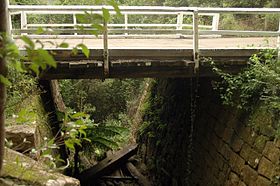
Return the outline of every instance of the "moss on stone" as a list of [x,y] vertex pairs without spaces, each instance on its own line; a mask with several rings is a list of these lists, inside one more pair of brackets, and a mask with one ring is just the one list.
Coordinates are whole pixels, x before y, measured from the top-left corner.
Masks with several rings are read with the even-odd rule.
[[29,184],[32,185],[41,186],[45,185],[51,180],[60,180],[57,182],[63,183],[65,183],[60,185],[64,185],[66,183],[70,183],[69,186],[79,185],[79,181],[73,178],[67,177],[61,174],[55,172],[51,172],[48,168],[47,166],[28,157],[22,154],[7,148],[5,150],[4,163],[4,167],[2,175],[2,178],[7,178],[14,181],[16,180],[20,180],[20,182],[24,182]]
[[270,138],[274,138],[276,133],[275,129],[273,127],[273,117],[274,117],[272,113],[267,111],[267,107],[259,106],[260,107],[256,107],[256,108],[253,112],[250,117],[249,124],[255,131],[266,136]]

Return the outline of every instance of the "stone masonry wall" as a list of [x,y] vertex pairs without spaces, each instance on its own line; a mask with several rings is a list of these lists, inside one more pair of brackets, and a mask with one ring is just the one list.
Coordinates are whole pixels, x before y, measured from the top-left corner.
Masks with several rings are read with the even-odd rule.
[[[221,185],[232,186],[261,186],[280,185],[280,140],[275,139],[275,119],[267,111],[257,107],[255,112],[250,115],[222,105],[218,95],[212,88],[212,80],[208,79],[200,79],[199,97],[197,107],[196,122],[194,128],[191,162],[191,181],[186,181],[188,158],[190,148],[188,139],[189,129],[185,126],[189,126],[188,118],[190,114],[190,110],[188,110],[190,87],[189,80],[161,80],[157,85],[158,94],[154,95],[163,105],[156,117],[165,118],[160,121],[153,122],[153,126],[149,128],[146,137],[142,137],[142,154],[145,154],[146,163],[154,162],[151,171],[152,179],[155,185],[182,185],[211,186]],[[153,120],[154,115],[144,118],[147,120]],[[179,104],[177,100],[183,100]],[[156,104],[154,108],[159,108]]]
[[280,177],[280,141],[274,138],[275,134],[274,123],[272,116],[265,110],[258,108],[250,116],[245,113],[223,106],[216,94],[211,88],[211,82],[207,81],[201,84],[201,90],[200,99],[198,119],[195,128],[195,137],[193,157],[193,173],[192,178],[194,185],[214,185],[241,186],[249,185],[250,186],[261,186],[278,185]]

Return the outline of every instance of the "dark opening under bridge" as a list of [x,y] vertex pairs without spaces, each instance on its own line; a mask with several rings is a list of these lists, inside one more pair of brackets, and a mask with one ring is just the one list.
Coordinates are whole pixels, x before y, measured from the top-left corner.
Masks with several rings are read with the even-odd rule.
[[[93,30],[89,24],[78,23],[77,16],[86,12],[101,14],[103,8],[108,9],[112,15],[115,14],[113,7],[107,6],[24,6],[10,5],[9,8],[11,33],[16,42],[21,48],[25,45],[18,39],[20,35],[27,35],[34,39],[40,39],[41,42],[50,41],[57,43],[65,42],[69,43],[69,48],[58,48],[46,43],[45,49],[53,52],[58,64],[56,69],[51,68],[43,72],[41,78],[46,79],[91,78],[112,78],[145,77],[192,77],[199,67],[200,76],[209,76],[213,75],[209,64],[205,62],[204,58],[210,58],[226,70],[235,72],[245,65],[251,55],[265,48],[280,48],[280,25],[278,20],[279,29],[272,31],[219,30],[220,15],[227,14],[249,15],[253,14],[258,15],[274,14],[280,16],[280,8],[205,8],[183,7],[136,7],[120,6],[123,20],[102,25],[106,29],[97,37],[90,35]],[[72,47],[83,42],[90,50],[90,55],[88,59],[80,52],[76,55],[72,55]],[[33,15],[50,16],[57,16],[57,22],[53,22],[31,23]],[[68,16],[68,23],[61,22],[60,16]],[[37,34],[37,27],[44,28],[44,34]],[[14,25],[16,19],[20,20],[20,26]],[[77,29],[77,25],[86,27],[82,30]],[[142,22],[150,16],[149,22]],[[164,21],[164,17],[171,21]]]

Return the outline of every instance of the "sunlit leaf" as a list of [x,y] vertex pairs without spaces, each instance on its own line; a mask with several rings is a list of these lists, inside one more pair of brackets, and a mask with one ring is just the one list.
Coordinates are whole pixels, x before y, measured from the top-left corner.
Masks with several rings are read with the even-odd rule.
[[86,137],[86,132],[83,130],[79,130],[79,133],[85,137]]
[[96,36],[97,38],[99,34],[99,32],[97,30],[91,30],[90,33]]
[[90,14],[91,19],[91,23],[101,21],[102,23],[103,19],[103,15],[99,14]]
[[37,29],[35,33],[36,34],[38,34],[39,35],[44,33],[46,31],[41,27],[37,28]]
[[88,115],[82,112],[78,112],[74,114],[70,117],[74,119],[85,117]]
[[104,26],[103,26],[100,24],[92,24],[91,27],[99,31],[103,31],[104,30]]
[[75,46],[72,50],[72,54],[75,55],[79,54],[78,53],[78,48],[76,47]]
[[74,150],[75,150],[73,141],[71,140],[65,140],[65,144],[67,148]]
[[10,86],[11,84],[11,82],[7,79],[9,78],[4,77],[1,73],[0,75],[0,82],[7,86]]
[[6,55],[10,55],[12,57],[18,57],[20,53],[18,48],[16,44],[14,43],[9,43],[9,44],[5,46],[7,46],[8,54]]
[[58,47],[63,48],[68,48],[69,46],[69,44],[64,42],[62,43],[60,43]]
[[89,58],[90,52],[90,51],[87,46],[81,43],[82,44],[78,44],[77,47],[82,49],[83,54],[88,58]]
[[90,142],[92,141],[88,138],[83,138],[83,140]]
[[39,55],[41,59],[43,59],[46,63],[47,64],[53,67],[56,67],[57,65],[57,64],[52,55],[49,54],[48,51],[42,49],[38,49],[38,55]]
[[21,36],[21,40],[26,44],[28,45],[26,46],[32,49],[36,48],[35,47],[35,44],[34,43],[29,37],[24,35],[25,36]]
[[40,72],[39,69],[39,65],[38,65],[34,63],[33,63],[29,66],[29,70],[30,68],[38,77]]
[[87,21],[85,14],[77,14],[75,15],[78,22],[79,23],[88,23],[88,19]]
[[110,14],[108,9],[104,8],[102,8],[103,15],[105,22],[109,22],[110,18]]
[[25,72],[25,71],[23,67],[21,62],[20,61],[16,61],[10,64],[15,68],[15,70],[18,72]]
[[113,6],[114,9],[117,15],[117,16],[121,16],[121,12],[117,3],[115,3],[117,2],[113,0],[109,0],[108,3],[109,5]]

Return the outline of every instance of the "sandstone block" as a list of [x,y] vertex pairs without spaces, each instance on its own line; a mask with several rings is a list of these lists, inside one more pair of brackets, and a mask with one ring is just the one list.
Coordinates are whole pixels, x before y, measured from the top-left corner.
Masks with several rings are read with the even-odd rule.
[[251,128],[247,127],[242,127],[240,130],[240,134],[239,134],[240,136],[244,141],[245,142],[251,145],[253,145],[257,136],[256,135],[252,130]]
[[268,179],[261,176],[258,176],[256,183],[256,186],[267,186],[271,185],[271,183]]
[[245,142],[236,135],[234,135],[232,144],[231,145],[232,149],[236,152],[239,152],[241,150],[242,146],[244,143]]
[[229,176],[228,182],[227,180],[229,186],[237,186],[240,180],[240,179],[237,174],[236,174],[232,172],[231,172]]
[[280,149],[276,147],[274,143],[272,141],[268,141],[265,146],[265,147],[263,151],[263,155],[267,157],[268,159],[272,161],[272,163],[278,163],[280,159]]
[[232,139],[233,133],[234,135],[234,130],[231,128],[226,128],[223,133],[223,138],[222,139],[228,144],[230,144]]
[[245,160],[243,159],[237,154],[233,152],[231,155],[230,160],[230,165],[232,168],[232,170],[238,173],[242,173],[241,172],[245,164]]
[[256,168],[258,164],[261,157],[261,154],[258,153],[254,150],[247,144],[244,144],[242,148],[240,153],[241,157],[245,159],[248,163],[248,164],[254,168]]
[[257,171],[256,171],[249,166],[247,165],[242,169],[241,176],[243,181],[249,186],[255,186],[258,175]]
[[275,141],[275,143],[276,147],[280,148],[280,139],[279,139]]
[[220,152],[223,157],[227,160],[229,160],[230,156],[230,155],[232,151],[228,145],[226,144],[224,144],[221,149]]
[[264,157],[262,157],[259,164],[258,169],[258,173],[269,179],[272,179],[274,173],[273,173],[275,168],[274,167],[273,163],[266,158]]
[[31,149],[35,147],[35,128],[37,127],[30,125],[14,125],[12,126],[6,127],[6,132],[5,136],[7,140],[12,142],[12,144],[11,148],[14,150],[21,152],[27,152],[31,150]]
[[240,181],[238,185],[239,186],[248,186],[242,181]]

